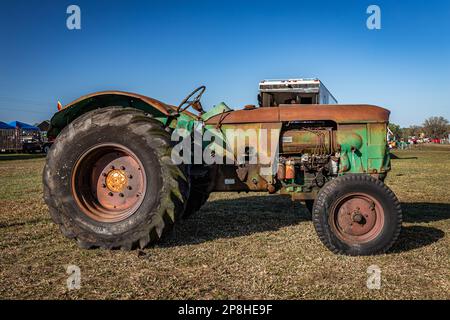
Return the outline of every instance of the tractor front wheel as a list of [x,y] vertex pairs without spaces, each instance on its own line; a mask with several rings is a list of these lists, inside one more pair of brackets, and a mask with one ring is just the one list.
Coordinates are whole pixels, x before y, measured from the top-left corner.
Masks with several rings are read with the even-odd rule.
[[402,221],[402,214],[400,204],[394,193],[382,182],[365,174],[351,174],[342,176],[330,181],[320,190],[314,205],[312,215],[314,225],[319,238],[327,248],[336,253],[351,255],[370,255],[384,253],[394,244],[400,232]]

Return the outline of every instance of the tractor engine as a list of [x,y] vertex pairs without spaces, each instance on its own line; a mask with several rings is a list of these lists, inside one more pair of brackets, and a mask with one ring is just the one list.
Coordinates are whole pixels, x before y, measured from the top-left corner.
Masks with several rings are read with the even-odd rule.
[[335,141],[336,133],[336,127],[334,123],[324,122],[290,122],[284,126],[280,138],[280,153],[277,171],[277,179],[288,192],[311,192],[316,187],[321,188],[329,178],[338,175],[339,156]]

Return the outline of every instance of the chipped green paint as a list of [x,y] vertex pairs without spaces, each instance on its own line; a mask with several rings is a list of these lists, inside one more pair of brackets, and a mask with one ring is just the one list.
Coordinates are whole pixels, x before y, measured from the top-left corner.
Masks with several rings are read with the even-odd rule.
[[368,123],[366,124],[357,124],[339,125],[337,132],[337,141],[340,146],[341,159],[340,174],[351,173],[384,173],[390,170],[390,162],[386,138],[386,123]]

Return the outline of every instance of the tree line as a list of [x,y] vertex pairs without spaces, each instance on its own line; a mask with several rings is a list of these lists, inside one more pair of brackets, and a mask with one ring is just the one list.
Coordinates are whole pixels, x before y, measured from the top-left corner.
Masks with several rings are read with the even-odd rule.
[[438,139],[448,138],[450,131],[450,125],[448,120],[441,116],[435,116],[429,118],[425,120],[421,126],[417,125],[413,125],[407,128],[403,128],[398,125],[394,123],[389,123],[389,128],[397,139],[407,139],[410,137],[419,137],[423,133],[427,138]]

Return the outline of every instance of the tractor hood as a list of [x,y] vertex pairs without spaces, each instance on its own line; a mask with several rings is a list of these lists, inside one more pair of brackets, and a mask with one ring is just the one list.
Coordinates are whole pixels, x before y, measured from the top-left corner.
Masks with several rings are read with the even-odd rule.
[[296,104],[284,105],[282,104],[277,107],[265,107],[233,111],[229,111],[212,117],[207,120],[205,124],[216,124],[220,122],[222,124],[270,122],[330,120],[339,123],[377,122],[388,122],[390,111],[381,107],[370,105],[304,105]]

